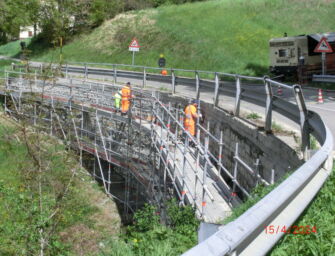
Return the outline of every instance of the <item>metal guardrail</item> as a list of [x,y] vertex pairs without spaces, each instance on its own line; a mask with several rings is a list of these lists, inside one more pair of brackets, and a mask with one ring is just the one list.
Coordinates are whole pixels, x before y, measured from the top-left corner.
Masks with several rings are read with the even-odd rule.
[[[219,94],[235,96],[234,116],[239,116],[241,100],[265,107],[265,131],[270,133],[272,126],[272,114],[274,110],[301,126],[302,150],[307,161],[275,189],[247,211],[236,220],[224,226],[216,233],[184,254],[185,255],[265,255],[284,234],[280,232],[273,235],[264,235],[264,226],[272,225],[290,226],[301,214],[322,186],[329,175],[332,167],[333,136],[322,120],[315,112],[307,110],[300,85],[290,86],[273,80],[267,77],[262,78],[237,75],[218,72],[213,72],[173,69],[169,69],[171,76],[162,76],[158,74],[149,74],[148,70],[160,71],[160,68],[110,64],[99,64],[106,66],[112,66],[113,69],[90,68],[86,62],[83,67],[76,67],[67,65],[61,68],[66,74],[73,73],[83,73],[86,77],[93,74],[97,75],[112,76],[116,84],[118,77],[124,77],[142,80],[144,88],[148,81],[153,81],[168,84],[172,93],[175,93],[178,85],[194,86],[196,98],[201,99],[200,91],[203,86],[213,90],[213,105],[218,108]],[[273,95],[273,90],[277,87],[281,87],[290,92],[295,99],[296,104]],[[314,155],[309,158],[309,144],[311,133],[322,146]],[[253,86],[243,86],[242,80],[252,80],[258,82],[257,86],[264,86],[263,93],[253,90]],[[195,78],[176,77],[176,71],[193,73]],[[214,75],[214,80],[200,79],[199,74]],[[119,69],[122,68],[142,69],[141,73]],[[231,81],[223,81],[226,77]],[[67,63],[77,65],[82,63]],[[99,63],[90,63],[95,65]]]
[[335,75],[313,75],[313,77],[312,81],[315,82],[322,82],[335,83]]

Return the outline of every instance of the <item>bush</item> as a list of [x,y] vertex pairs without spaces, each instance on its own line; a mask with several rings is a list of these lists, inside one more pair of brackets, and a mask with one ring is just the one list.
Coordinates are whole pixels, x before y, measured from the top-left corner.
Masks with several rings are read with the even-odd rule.
[[167,225],[160,224],[161,215],[156,206],[147,204],[140,210],[135,213],[133,225],[127,227],[127,231],[123,238],[124,241],[116,240],[110,241],[110,247],[116,248],[116,250],[105,250],[104,255],[121,255],[120,252],[123,251],[124,255],[179,255],[197,244],[197,229],[199,225],[199,221],[196,219],[194,210],[191,206],[179,207],[176,200],[172,200],[167,203]]

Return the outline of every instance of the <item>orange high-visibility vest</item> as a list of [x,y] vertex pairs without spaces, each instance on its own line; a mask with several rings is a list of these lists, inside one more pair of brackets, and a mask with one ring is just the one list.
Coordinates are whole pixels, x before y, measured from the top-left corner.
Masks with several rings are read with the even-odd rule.
[[121,100],[122,108],[121,110],[123,114],[124,113],[128,112],[130,105],[131,94],[131,90],[129,86],[128,87],[127,85],[122,88],[122,102]]
[[195,136],[195,124],[196,126],[195,118],[199,117],[198,116],[196,112],[197,112],[197,108],[193,105],[191,104],[186,107],[184,113],[185,111],[184,128],[193,136]]

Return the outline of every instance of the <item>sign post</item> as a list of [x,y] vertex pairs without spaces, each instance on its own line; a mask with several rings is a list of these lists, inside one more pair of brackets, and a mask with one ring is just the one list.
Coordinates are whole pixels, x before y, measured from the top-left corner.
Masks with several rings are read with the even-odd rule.
[[326,73],[326,53],[324,52],[323,51],[321,56],[322,60],[322,75],[325,75]]
[[330,53],[334,51],[333,50],[328,42],[326,37],[322,37],[318,44],[314,50],[314,52],[321,53],[322,53],[322,75],[325,75],[326,73],[326,53]]
[[129,51],[132,51],[133,52],[132,57],[132,65],[135,65],[135,52],[139,52],[140,46],[136,38],[134,38],[130,44],[129,47]]

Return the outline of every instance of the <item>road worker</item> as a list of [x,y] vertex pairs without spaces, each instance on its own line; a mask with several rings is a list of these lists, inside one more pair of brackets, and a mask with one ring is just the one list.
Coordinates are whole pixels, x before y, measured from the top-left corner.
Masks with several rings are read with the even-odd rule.
[[122,88],[121,94],[122,100],[121,105],[122,103],[122,110],[121,108],[122,114],[126,114],[128,111],[130,107],[130,101],[132,97],[131,86],[130,82],[126,82],[128,83]]
[[185,116],[184,121],[184,126],[185,130],[189,132],[192,136],[195,136],[196,130],[196,120],[201,117],[201,114],[197,114],[197,110],[199,101],[197,100],[192,100],[190,104],[187,106],[186,107],[184,111]]
[[114,96],[115,106],[117,112],[120,111],[120,106],[122,95],[122,91],[120,90],[121,91],[117,91]]

